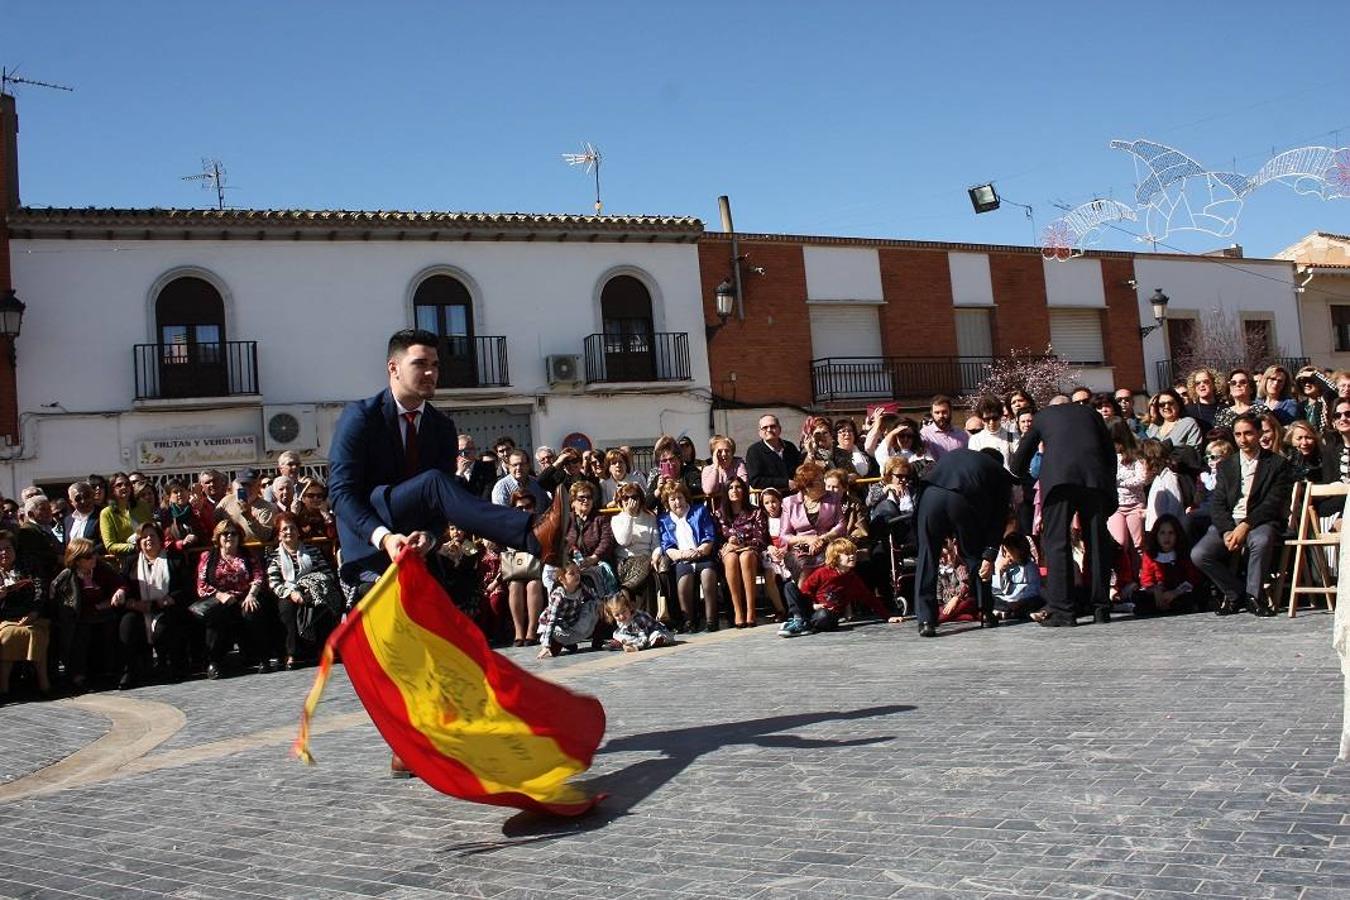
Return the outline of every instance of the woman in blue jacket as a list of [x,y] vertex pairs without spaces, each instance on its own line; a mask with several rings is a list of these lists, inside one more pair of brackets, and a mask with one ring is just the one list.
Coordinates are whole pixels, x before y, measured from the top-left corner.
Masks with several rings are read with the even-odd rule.
[[665,509],[658,521],[662,552],[660,562],[663,571],[673,571],[676,586],[675,590],[685,620],[678,628],[679,633],[688,633],[695,630],[697,615],[695,600],[695,582],[701,589],[704,603],[706,631],[717,631],[719,626],[718,602],[719,598],[718,577],[714,553],[716,535],[714,521],[703,503],[691,505],[689,488],[680,481],[667,486],[662,495],[662,504]]

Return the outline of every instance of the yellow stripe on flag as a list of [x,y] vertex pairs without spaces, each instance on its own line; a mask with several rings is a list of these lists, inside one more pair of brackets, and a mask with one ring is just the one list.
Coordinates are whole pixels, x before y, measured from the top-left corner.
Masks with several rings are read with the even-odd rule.
[[528,724],[502,707],[477,664],[454,645],[408,618],[400,599],[397,579],[381,580],[367,601],[380,594],[379,602],[363,603],[362,627],[367,644],[405,702],[408,722],[442,754],[460,763],[481,782],[485,790],[495,793],[518,792],[548,803],[581,803],[589,798],[564,782],[587,767],[565,753],[554,739],[533,733]]

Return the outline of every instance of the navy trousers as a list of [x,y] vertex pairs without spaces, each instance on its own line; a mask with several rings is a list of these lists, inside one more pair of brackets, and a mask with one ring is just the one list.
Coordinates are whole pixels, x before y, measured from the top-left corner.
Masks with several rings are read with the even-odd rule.
[[426,531],[438,538],[448,524],[453,524],[478,537],[503,546],[540,553],[530,529],[532,513],[506,506],[496,505],[467,490],[457,478],[437,469],[429,469],[395,485],[378,486],[371,494],[370,502],[382,521],[394,532],[408,534],[414,531]]
[[966,499],[959,493],[929,484],[922,491],[916,513],[917,551],[915,582],[916,619],[922,624],[938,624],[937,586],[939,558],[947,539],[954,535],[957,541],[959,555],[969,571],[970,580],[981,612],[993,612],[993,600],[990,582],[979,579],[978,570],[983,559],[984,539],[988,525]]

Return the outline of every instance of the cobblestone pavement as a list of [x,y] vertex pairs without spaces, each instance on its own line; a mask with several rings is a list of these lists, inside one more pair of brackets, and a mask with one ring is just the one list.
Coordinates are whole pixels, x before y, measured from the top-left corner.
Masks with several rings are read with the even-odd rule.
[[[0,803],[0,896],[267,898],[592,897],[749,897],[1346,898],[1350,893],[1350,766],[1334,762],[1340,727],[1340,674],[1330,643],[1331,617],[1317,612],[1294,620],[1204,616],[1049,630],[1026,625],[919,640],[912,626],[867,625],[843,633],[781,640],[768,628],[695,637],[679,648],[634,655],[588,653],[537,663],[523,650],[507,651],[527,665],[604,699],[609,734],[589,778],[610,795],[597,814],[579,822],[559,822],[444,798],[418,782],[385,778],[388,754],[338,670],[319,714],[313,769],[286,758],[287,745],[312,671],[153,687],[121,695],[170,703],[185,711],[187,724],[127,775]],[[0,708],[0,780],[22,787],[25,774],[107,731],[106,719],[61,703]]]

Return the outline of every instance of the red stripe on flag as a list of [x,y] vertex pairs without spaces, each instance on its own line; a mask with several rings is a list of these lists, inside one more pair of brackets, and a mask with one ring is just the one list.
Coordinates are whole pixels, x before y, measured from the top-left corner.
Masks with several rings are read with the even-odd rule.
[[[443,754],[418,730],[409,723],[403,695],[378,662],[366,637],[360,614],[352,614],[332,638],[338,647],[349,678],[380,733],[391,748],[419,777],[435,790],[466,800],[560,815],[573,816],[587,812],[601,797],[591,797],[578,804],[556,804],[544,803],[519,792],[489,792],[467,767]],[[410,568],[405,562],[401,568]]]
[[398,567],[399,596],[407,616],[420,626],[453,644],[480,668],[503,709],[527,723],[535,734],[552,738],[567,755],[589,767],[594,753],[603,737],[606,722],[604,708],[597,699],[576,693],[525,671],[500,654],[492,652],[479,628],[456,607],[419,558],[415,561],[404,560]]

